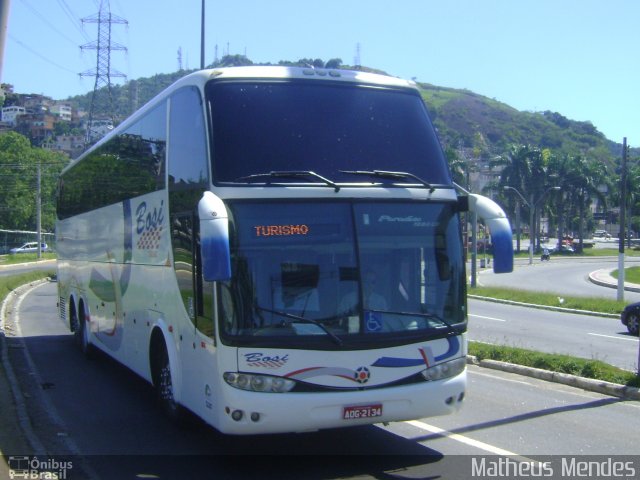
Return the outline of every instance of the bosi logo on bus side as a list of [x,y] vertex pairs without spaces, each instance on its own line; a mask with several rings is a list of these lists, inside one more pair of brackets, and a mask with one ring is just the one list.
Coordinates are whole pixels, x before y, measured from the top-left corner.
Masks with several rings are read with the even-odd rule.
[[152,210],[147,207],[147,203],[144,201],[137,207],[135,215],[136,217],[136,231],[139,236],[138,240],[136,244],[137,248],[143,250],[157,250],[159,247],[164,220],[164,213],[163,211],[164,203],[163,199],[158,207],[154,207]]

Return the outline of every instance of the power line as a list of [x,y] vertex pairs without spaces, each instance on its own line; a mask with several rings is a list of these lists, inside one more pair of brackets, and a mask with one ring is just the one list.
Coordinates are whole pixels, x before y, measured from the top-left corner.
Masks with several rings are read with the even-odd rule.
[[76,20],[80,17],[74,13],[68,5],[65,0],[57,0],[62,10],[73,25],[75,29],[79,31],[79,32],[86,41],[89,41],[90,39],[86,32],[81,28],[80,23]]
[[76,41],[71,39],[65,34],[59,30],[44,16],[36,9],[32,6],[25,0],[21,0],[24,6],[27,8],[50,28],[73,45],[77,45]]
[[30,47],[25,44],[10,33],[9,34],[9,38],[24,48],[44,61],[56,67],[71,73],[77,73],[67,68],[54,62],[50,59],[42,55]]

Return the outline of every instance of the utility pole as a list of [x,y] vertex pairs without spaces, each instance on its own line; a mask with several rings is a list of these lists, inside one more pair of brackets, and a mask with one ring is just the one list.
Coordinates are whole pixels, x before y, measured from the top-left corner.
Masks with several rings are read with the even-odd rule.
[[472,230],[471,237],[472,250],[471,255],[471,288],[477,288],[477,213],[472,211],[471,216],[471,225]]
[[0,81],[2,77],[4,58],[4,50],[6,39],[6,35],[8,26],[8,22],[10,7],[10,0],[0,0]]
[[200,69],[204,69],[205,57],[205,0],[202,0],[201,5],[201,48],[200,65]]
[[624,248],[625,235],[624,231],[625,225],[626,194],[627,158],[627,138],[623,137],[623,148],[621,168],[620,191],[620,216],[619,223],[620,227],[619,236],[618,274],[617,297],[618,301],[624,301],[624,284],[625,278],[624,263]]
[[41,188],[41,165],[38,161],[37,170],[37,177],[36,200],[36,219],[37,227],[36,225],[37,245],[37,257],[39,260],[42,256],[42,246],[41,223],[41,205],[42,201]]

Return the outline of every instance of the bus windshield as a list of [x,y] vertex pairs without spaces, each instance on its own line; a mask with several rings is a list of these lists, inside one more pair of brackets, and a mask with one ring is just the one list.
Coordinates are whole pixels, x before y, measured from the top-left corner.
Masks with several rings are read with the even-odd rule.
[[[376,170],[409,173],[415,177],[395,177],[391,183],[416,184],[415,176],[431,185],[451,186],[451,181],[442,151],[420,95],[415,90],[386,88],[312,81],[214,81],[208,83],[207,96],[211,113],[212,161],[213,181],[215,185],[294,182],[322,184],[324,180],[343,183],[366,183],[379,182],[385,178],[352,174]],[[267,174],[273,172],[312,172],[316,176],[284,175],[270,178]]]
[[436,338],[466,330],[465,287],[458,216],[451,203],[419,202],[229,202],[231,234],[232,275],[231,281],[218,283],[220,329],[223,342],[240,345],[268,345],[306,348],[312,344],[326,347],[363,345],[365,349],[377,344]]

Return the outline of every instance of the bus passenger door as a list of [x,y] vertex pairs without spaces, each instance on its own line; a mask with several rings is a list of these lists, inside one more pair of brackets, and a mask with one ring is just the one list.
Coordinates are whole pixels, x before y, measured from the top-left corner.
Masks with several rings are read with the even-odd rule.
[[175,272],[185,313],[190,322],[181,322],[182,326],[179,333],[182,364],[183,401],[193,410],[202,415],[207,415],[207,409],[212,409],[215,369],[215,336],[213,316],[214,312],[214,284],[203,279],[200,254],[199,221],[195,212],[172,215],[172,236]]

